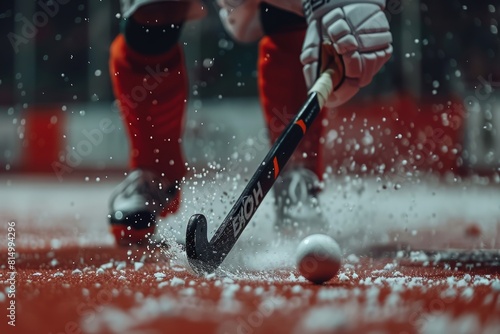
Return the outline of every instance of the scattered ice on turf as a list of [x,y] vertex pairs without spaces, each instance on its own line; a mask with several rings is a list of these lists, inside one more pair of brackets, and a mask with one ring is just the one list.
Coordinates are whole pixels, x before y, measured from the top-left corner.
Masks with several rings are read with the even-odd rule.
[[433,334],[437,333],[450,334],[462,334],[477,333],[481,332],[480,322],[476,315],[466,315],[455,318],[450,314],[444,314],[436,312],[427,315],[421,325],[420,334]]
[[474,277],[473,286],[477,286],[484,285],[486,286],[491,284],[491,280],[485,277],[479,276],[481,275],[477,275]]
[[134,298],[136,302],[139,302],[143,300],[144,298],[144,294],[141,292],[138,291],[134,293]]
[[185,284],[185,280],[181,279],[177,277],[173,277],[170,281],[170,286],[174,286],[172,287],[183,285]]
[[103,264],[99,267],[102,269],[109,269],[113,268],[114,264],[113,266],[113,262],[109,262],[104,264]]
[[144,263],[140,262],[134,262],[134,270],[137,271],[143,267],[144,265]]
[[385,301],[385,304],[390,307],[396,307],[401,304],[401,297],[399,293],[393,290],[387,297]]
[[338,279],[342,282],[346,282],[350,280],[350,279],[345,273],[341,273],[338,275]]
[[425,262],[429,261],[429,260],[428,256],[424,253],[419,251],[412,251],[410,254],[410,258],[412,262]]
[[211,280],[215,278],[216,276],[216,274],[215,273],[211,273],[209,274],[205,274],[204,278],[207,280]]
[[488,293],[488,295],[484,297],[483,301],[483,305],[488,306],[486,305],[490,305],[493,301],[494,299],[494,295],[490,293],[489,295]]
[[164,280],[162,279],[166,278],[166,274],[161,272],[156,272],[155,274],[154,272],[154,277],[158,280]]
[[234,280],[228,277],[224,277],[222,281],[223,281],[224,284],[233,284],[234,282]]
[[448,287],[448,288],[440,293],[440,296],[443,298],[449,298],[456,297],[458,292],[456,291],[458,290],[451,287]]
[[371,285],[372,283],[372,278],[370,277],[365,278],[367,279],[362,279],[360,280],[360,284],[367,285]]
[[195,296],[196,292],[196,291],[193,287],[189,287],[184,289],[183,289],[179,291],[179,294],[183,296],[187,296],[191,297]]
[[390,271],[392,271],[397,265],[394,263],[388,263],[384,266],[383,270]]
[[158,288],[162,288],[166,286],[169,286],[170,284],[171,283],[167,281],[163,281],[158,284]]
[[458,280],[456,283],[456,287],[465,287],[469,285],[470,280],[468,281],[464,278],[465,279]]
[[407,280],[407,277],[389,277],[385,279],[385,282],[390,285],[389,286],[393,287],[393,291],[400,290],[405,284]]
[[414,286],[420,287],[425,286],[425,284],[426,278],[422,277],[411,277],[408,283],[407,283],[409,288],[416,287]]
[[240,286],[237,284],[229,284],[225,285],[221,295],[222,298],[230,299],[234,298],[235,293],[240,289]]
[[349,298],[349,297],[352,292],[352,290],[347,289],[339,287],[340,288],[338,288],[323,287],[318,290],[316,297],[319,301],[329,301],[341,299],[345,299]]
[[182,267],[178,266],[174,266],[170,268],[172,269],[172,270],[176,272],[179,272],[186,271],[186,269]]
[[300,325],[300,330],[304,330],[304,332],[312,331],[313,332],[325,331],[332,332],[338,330],[345,329],[345,327],[348,323],[349,316],[348,316],[343,308],[334,307],[330,306],[323,306],[319,307],[314,307],[307,311]]
[[76,269],[72,271],[72,275],[79,275],[79,276],[83,274],[81,270],[80,269]]
[[125,269],[126,267],[126,262],[124,261],[119,261],[121,262],[117,262],[116,269],[117,270],[119,271]]
[[218,303],[217,306],[217,311],[220,312],[227,314],[237,314],[241,312],[243,308],[243,307],[242,303],[232,298],[221,298]]
[[461,295],[464,299],[468,301],[472,300],[474,293],[474,289],[471,287],[467,287],[462,291]]

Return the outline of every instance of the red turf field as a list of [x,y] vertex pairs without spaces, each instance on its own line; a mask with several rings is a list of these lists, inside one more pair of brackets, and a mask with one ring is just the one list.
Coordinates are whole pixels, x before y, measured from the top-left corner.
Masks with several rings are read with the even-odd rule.
[[[73,195],[65,185],[60,193],[52,191],[61,207],[54,214],[47,198],[37,197],[38,185],[21,200],[32,204],[22,204],[3,195],[2,221],[16,221],[15,298],[10,298],[7,243],[2,243],[0,258],[1,276],[0,304],[3,311],[0,333],[288,333],[500,333],[500,265],[498,261],[438,262],[415,255],[408,257],[381,256],[373,253],[356,256],[346,254],[340,274],[325,285],[315,286],[307,282],[292,269],[249,271],[226,270],[206,277],[196,277],[170,255],[157,251],[144,258],[139,248],[131,252],[113,247],[104,219],[87,221],[87,217],[99,217],[105,209],[95,204],[107,197],[111,185],[80,185]],[[434,247],[490,248],[500,243],[498,229],[479,230],[454,222],[440,231],[420,232],[415,236],[409,232],[400,233],[399,242],[412,242],[414,247],[430,245]],[[8,325],[9,303],[15,299],[15,327]],[[21,186],[10,194],[19,200],[24,190]],[[3,224],[2,233],[7,237],[7,224]],[[41,211],[34,215],[33,208]],[[86,196],[75,195],[81,192]]]

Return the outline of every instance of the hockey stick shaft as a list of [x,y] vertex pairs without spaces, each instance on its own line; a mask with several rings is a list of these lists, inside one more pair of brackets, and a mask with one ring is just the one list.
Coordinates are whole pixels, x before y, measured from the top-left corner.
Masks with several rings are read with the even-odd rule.
[[333,71],[329,70],[323,73],[311,90],[307,100],[298,113],[275,142],[224,220],[208,243],[207,236],[207,225],[206,218],[200,214],[193,215],[188,224],[186,236],[186,249],[190,265],[196,272],[212,272],[222,263],[237,241],[267,194],[274,184],[281,171],[318,115],[332,90],[333,85],[332,80]]

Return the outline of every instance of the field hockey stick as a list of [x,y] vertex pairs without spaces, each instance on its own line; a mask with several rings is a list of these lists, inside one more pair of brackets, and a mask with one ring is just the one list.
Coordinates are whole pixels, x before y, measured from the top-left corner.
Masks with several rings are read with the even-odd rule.
[[209,242],[207,235],[207,220],[203,214],[194,214],[188,222],[186,234],[186,249],[188,261],[193,270],[199,274],[213,272],[219,267],[233,247],[267,194],[274,184],[282,169],[290,158],[326,102],[333,89],[333,70],[329,69],[322,73],[310,91],[307,100],[297,115],[285,129],[270,150],[220,226]]

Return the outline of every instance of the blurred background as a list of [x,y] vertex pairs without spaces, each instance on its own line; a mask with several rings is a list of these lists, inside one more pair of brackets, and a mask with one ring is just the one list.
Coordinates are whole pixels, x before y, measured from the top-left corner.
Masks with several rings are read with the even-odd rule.
[[[500,5],[494,1],[453,0],[447,1],[415,0],[388,0],[386,12],[394,35],[394,56],[370,85],[361,91],[348,105],[330,112],[325,138],[326,160],[331,172],[342,174],[395,175],[405,178],[429,172],[445,176],[487,175],[498,181],[497,171],[500,167],[500,144],[497,133],[500,129],[500,40],[498,32]],[[0,62],[0,174],[37,173],[62,179],[68,177],[127,170],[128,145],[112,93],[108,69],[109,45],[118,32],[120,18],[119,1],[58,1],[57,10],[47,11],[50,0],[28,1],[3,0],[0,4]],[[184,27],[182,38],[190,77],[190,95],[184,145],[187,157],[191,164],[224,163],[236,150],[247,149],[242,165],[251,165],[267,151],[251,149],[263,127],[256,86],[257,44],[238,45],[223,31],[214,3],[206,2],[208,14],[203,20],[191,22]],[[85,133],[97,128],[103,120],[111,122],[114,130],[84,151]]]

